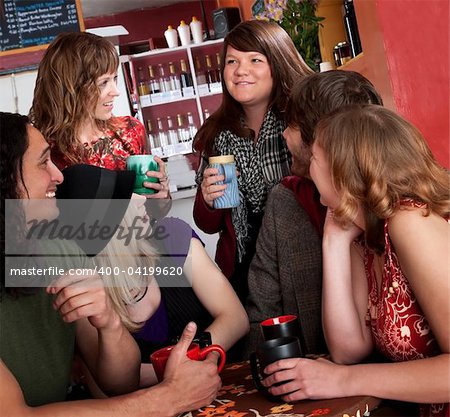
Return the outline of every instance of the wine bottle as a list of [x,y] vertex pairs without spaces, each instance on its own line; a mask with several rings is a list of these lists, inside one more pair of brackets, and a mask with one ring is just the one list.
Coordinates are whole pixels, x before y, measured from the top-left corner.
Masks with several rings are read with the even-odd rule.
[[145,80],[143,73],[143,69],[142,67],[138,67],[138,92],[139,96],[147,95],[150,93],[148,85],[146,81]]
[[196,125],[195,125],[193,116],[191,112],[188,112],[187,115],[188,122],[188,126],[189,136],[190,140],[193,140],[198,130]]
[[177,124],[178,130],[177,128],[178,136],[180,142],[184,142],[189,140],[189,133],[188,129],[184,126],[184,122],[183,118],[181,114],[177,114]]
[[173,62],[169,62],[170,85],[171,90],[175,91],[176,90],[181,90],[181,84],[180,77],[177,75],[175,65]]
[[170,145],[175,145],[179,142],[179,138],[178,134],[173,125],[172,117],[171,116],[167,116],[168,132],[167,130],[169,142]]
[[159,83],[161,90],[161,92],[167,92],[171,91],[170,78],[165,75],[165,71],[163,66],[162,64],[158,64],[159,74],[160,75],[159,79]]
[[149,77],[149,81],[150,91],[152,94],[156,94],[161,92],[159,81],[155,78],[154,74],[154,70],[152,65],[149,65],[148,67]]
[[216,70],[216,78],[217,82],[221,82],[222,78],[221,71],[221,58],[220,53],[216,53],[216,65],[217,63]]
[[206,76],[206,80],[208,84],[212,84],[216,82],[217,81],[216,76],[216,74],[212,66],[211,58],[209,55],[205,55],[206,66],[206,70],[205,72]]
[[180,62],[181,71],[180,76],[180,80],[182,89],[187,88],[185,87],[189,87],[193,86],[192,77],[189,71],[188,72],[186,61],[183,59],[181,59]]
[[161,147],[164,147],[168,145],[168,137],[167,133],[164,128],[162,122],[161,118],[158,117],[156,120],[157,120],[158,132],[158,136],[159,142]]
[[148,147],[147,151],[157,148],[160,146],[159,141],[157,136],[154,132],[152,127],[151,120],[147,120],[148,140]]
[[362,50],[359,34],[355,11],[354,8],[353,0],[344,0],[343,6],[344,18],[344,23],[348,40],[351,50],[352,57],[356,57]]
[[201,63],[200,62],[200,58],[197,56],[195,59],[196,78],[198,86],[199,85],[208,83],[207,82],[205,73],[202,69]]

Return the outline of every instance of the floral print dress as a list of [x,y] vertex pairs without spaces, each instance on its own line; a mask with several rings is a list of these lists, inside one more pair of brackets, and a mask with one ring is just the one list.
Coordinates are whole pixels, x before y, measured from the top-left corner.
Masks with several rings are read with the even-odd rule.
[[[367,324],[371,326],[372,334],[377,350],[390,360],[394,362],[398,362],[425,358],[439,355],[441,351],[417,300],[414,295],[407,278],[402,271],[396,254],[389,236],[387,219],[384,225],[385,247],[382,279],[380,291],[378,291],[374,265],[374,253],[365,247],[365,270],[369,286],[369,294]],[[449,417],[449,404],[424,404],[420,406],[422,416]],[[424,205],[410,200],[401,201],[402,206],[419,207]]]
[[[144,127],[140,121],[130,116],[116,117],[111,119],[111,128],[104,131],[102,136],[95,142],[90,145],[85,144],[84,163],[113,170],[124,170],[126,167],[126,160],[128,156],[138,154],[145,154],[145,131]],[[52,159],[59,169],[63,169],[74,164],[59,150],[56,142],[51,142]]]

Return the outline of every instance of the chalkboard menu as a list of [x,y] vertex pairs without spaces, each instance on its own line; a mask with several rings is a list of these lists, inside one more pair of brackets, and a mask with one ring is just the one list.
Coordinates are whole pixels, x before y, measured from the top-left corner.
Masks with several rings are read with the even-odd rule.
[[84,29],[79,0],[49,0],[45,1],[19,0],[0,0],[0,55],[23,52],[33,49],[40,49],[52,41],[59,33],[79,31]]

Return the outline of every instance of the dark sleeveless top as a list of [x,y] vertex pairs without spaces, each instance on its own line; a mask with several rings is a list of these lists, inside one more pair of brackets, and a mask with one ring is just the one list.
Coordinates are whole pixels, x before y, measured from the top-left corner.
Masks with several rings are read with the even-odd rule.
[[157,246],[161,255],[155,267],[166,268],[175,275],[161,275],[156,277],[161,291],[161,303],[153,315],[134,336],[139,346],[141,353],[141,359],[143,363],[150,363],[149,357],[151,353],[160,348],[175,343],[188,322],[192,321],[196,322],[199,332],[203,331],[212,323],[213,319],[197,297],[184,273],[179,275],[176,269],[184,266],[188,254],[191,238],[196,238],[200,240],[198,236],[187,223],[177,218],[168,217],[159,221],[157,225],[164,228],[164,239],[151,243]]

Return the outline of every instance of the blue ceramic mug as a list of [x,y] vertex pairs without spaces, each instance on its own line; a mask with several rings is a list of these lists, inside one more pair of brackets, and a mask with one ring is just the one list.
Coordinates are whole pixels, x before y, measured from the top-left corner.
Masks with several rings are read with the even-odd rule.
[[219,209],[230,208],[239,206],[240,202],[234,155],[221,155],[223,156],[209,157],[209,166],[218,170],[218,174],[225,177],[224,181],[219,181],[215,184],[217,185],[227,184],[227,188],[224,190],[224,194],[214,200],[213,205],[215,209]]

